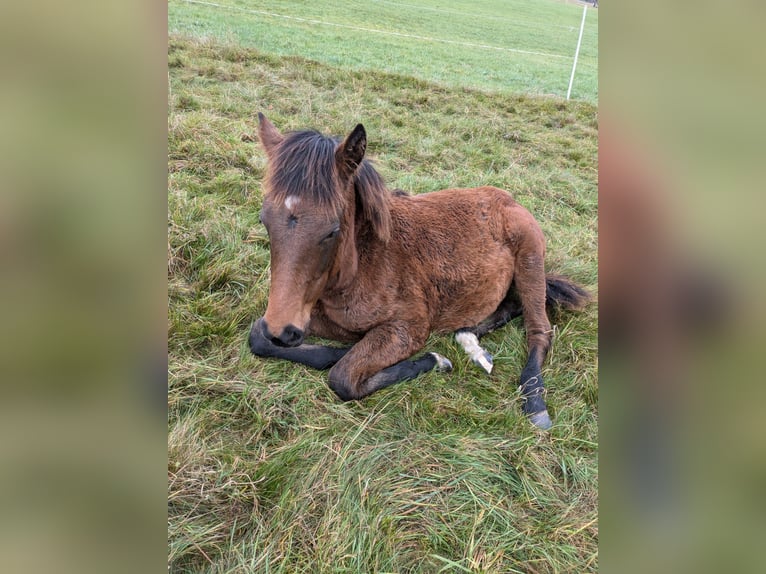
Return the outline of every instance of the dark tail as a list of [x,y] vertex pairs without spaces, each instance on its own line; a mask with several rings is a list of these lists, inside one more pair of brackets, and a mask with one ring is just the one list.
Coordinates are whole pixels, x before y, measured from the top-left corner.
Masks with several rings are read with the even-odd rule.
[[592,295],[583,288],[564,277],[559,275],[546,275],[546,305],[553,308],[572,311],[578,311],[583,309],[588,303],[592,301]]

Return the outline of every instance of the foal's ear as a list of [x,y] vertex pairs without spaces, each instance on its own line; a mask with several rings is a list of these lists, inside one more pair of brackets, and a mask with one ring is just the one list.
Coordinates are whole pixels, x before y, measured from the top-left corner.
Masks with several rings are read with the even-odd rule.
[[259,112],[258,114],[259,126],[259,138],[267,154],[271,155],[276,146],[282,142],[284,138],[282,134],[277,129],[266,117],[263,113]]
[[335,154],[336,160],[340,169],[342,174],[348,177],[352,176],[362,161],[366,150],[366,134],[363,124],[358,124],[354,129],[338,147]]

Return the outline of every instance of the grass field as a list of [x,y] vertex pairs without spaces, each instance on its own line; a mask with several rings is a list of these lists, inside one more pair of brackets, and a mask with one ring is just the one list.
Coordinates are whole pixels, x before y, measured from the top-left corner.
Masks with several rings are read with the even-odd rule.
[[450,357],[456,367],[451,374],[432,373],[380,392],[360,403],[340,403],[326,385],[326,374],[297,365],[252,357],[246,343],[250,322],[265,311],[268,291],[269,240],[258,220],[265,158],[254,137],[257,111],[264,111],[281,130],[310,127],[342,135],[362,121],[368,131],[369,151],[389,185],[418,193],[449,187],[491,184],[507,189],[537,216],[548,239],[548,269],[566,274],[595,290],[597,278],[597,111],[592,103],[472,90],[400,75],[335,66],[295,56],[282,56],[215,40],[172,35],[169,42],[168,195],[168,416],[168,566],[170,572],[376,573],[391,572],[593,572],[597,570],[598,398],[596,304],[583,313],[553,317],[557,334],[544,372],[554,427],[549,433],[536,432],[521,414],[516,386],[525,355],[524,335],[518,321],[482,340],[495,357],[495,371],[488,377],[471,364],[451,337],[433,336],[426,347]]
[[[321,0],[287,2],[274,0],[170,0],[168,4],[170,32],[212,37],[278,55],[298,55],[333,65],[349,66],[359,70],[381,70],[419,78],[453,87],[471,87],[485,90],[566,96],[582,15],[582,6],[557,0],[459,0],[447,3],[436,0],[415,1],[355,0],[344,2]],[[596,103],[598,96],[598,10],[589,9],[571,97]]]

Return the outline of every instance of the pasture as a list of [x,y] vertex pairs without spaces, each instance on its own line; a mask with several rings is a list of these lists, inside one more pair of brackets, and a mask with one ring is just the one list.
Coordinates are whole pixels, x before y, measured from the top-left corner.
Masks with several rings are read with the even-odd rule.
[[[274,0],[168,0],[169,30],[173,33],[213,38],[277,55],[297,55],[321,62],[361,70],[379,70],[423,79],[446,86],[478,88],[487,91],[512,91],[530,94],[565,96],[567,89],[582,16],[582,5],[561,0],[460,0],[447,3],[436,0],[354,0],[343,2],[320,0],[289,2]],[[598,98],[598,10],[589,8],[571,97],[595,103]]]
[[[496,359],[491,377],[474,367],[451,336],[432,336],[426,347],[453,360],[453,373],[432,373],[382,391],[358,403],[340,403],[326,384],[326,374],[291,363],[252,357],[246,342],[251,321],[264,313],[268,295],[269,239],[258,220],[265,157],[255,137],[258,111],[263,111],[282,131],[311,127],[341,136],[361,121],[368,131],[368,153],[390,186],[418,193],[444,188],[491,184],[508,190],[539,219],[548,241],[547,269],[570,276],[595,292],[597,280],[597,111],[592,102],[524,95],[467,80],[420,77],[294,55],[205,32],[202,39],[179,24],[169,40],[168,141],[168,567],[170,572],[376,573],[391,572],[592,572],[597,570],[598,402],[596,303],[580,314],[552,316],[555,338],[544,372],[553,427],[548,433],[535,430],[521,414],[516,386],[526,347],[519,318],[481,341]],[[194,8],[170,1],[171,22],[194,21]]]

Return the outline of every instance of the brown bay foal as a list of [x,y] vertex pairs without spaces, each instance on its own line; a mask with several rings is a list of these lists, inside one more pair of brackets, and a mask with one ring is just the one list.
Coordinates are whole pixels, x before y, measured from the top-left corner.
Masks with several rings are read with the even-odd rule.
[[[436,368],[449,371],[452,363],[435,352],[411,359],[423,346],[431,332],[453,333],[475,362],[490,372],[493,358],[478,345],[478,338],[523,314],[529,355],[519,380],[524,412],[536,426],[546,429],[552,426],[543,397],[542,365],[550,346],[552,334],[545,303],[575,310],[583,308],[590,296],[581,288],[563,277],[546,275],[544,268],[545,242],[541,229],[530,213],[503,190],[491,187],[445,190],[414,196],[388,189],[369,161],[365,160],[366,134],[361,123],[341,142],[310,130],[282,134],[259,112],[259,135],[268,159],[261,219],[270,236],[271,282],[266,314],[252,325],[249,341],[253,354],[290,360],[329,372],[329,386],[343,400],[360,399],[376,391]],[[353,344],[343,348],[303,343],[311,335]]]

